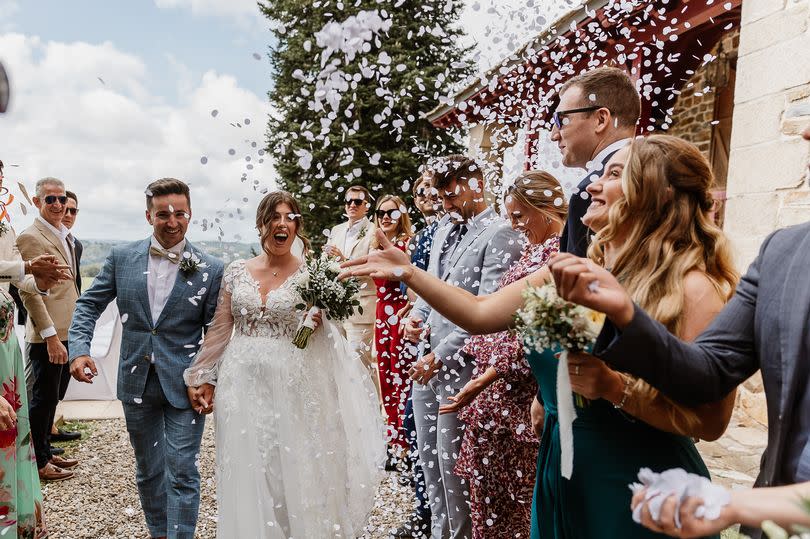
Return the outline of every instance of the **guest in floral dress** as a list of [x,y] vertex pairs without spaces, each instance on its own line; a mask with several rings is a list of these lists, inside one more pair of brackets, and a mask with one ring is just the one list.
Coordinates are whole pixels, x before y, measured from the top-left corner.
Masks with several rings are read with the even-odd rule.
[[[405,405],[410,388],[410,382],[407,373],[410,365],[401,354],[403,346],[400,335],[398,314],[408,303],[407,296],[403,294],[398,281],[375,280],[377,291],[377,299],[375,329],[375,346],[383,407],[385,411],[390,439],[390,457],[389,468],[393,467],[394,462],[403,450],[407,450],[408,446],[407,436],[403,428]],[[406,208],[401,198],[391,195],[380,197],[375,213],[375,224],[401,251],[406,251],[408,243],[413,235],[411,222]],[[378,247],[376,237],[372,241],[372,248]]]
[[[466,428],[455,473],[467,479],[469,486],[474,539],[483,538],[492,539],[522,537],[528,538],[530,534],[532,499],[539,443],[531,426],[529,410],[538,387],[523,353],[520,339],[506,331],[500,333],[473,337],[463,351],[475,357],[476,369],[473,379],[454,397],[449,398],[454,403],[440,408],[440,414],[457,411]],[[505,205],[514,229],[524,233],[529,242],[519,260],[504,273],[498,287],[503,287],[524,277],[546,264],[550,256],[559,250],[559,235],[567,214],[567,206],[561,187],[554,177],[543,171],[530,171],[521,175],[507,191]]]

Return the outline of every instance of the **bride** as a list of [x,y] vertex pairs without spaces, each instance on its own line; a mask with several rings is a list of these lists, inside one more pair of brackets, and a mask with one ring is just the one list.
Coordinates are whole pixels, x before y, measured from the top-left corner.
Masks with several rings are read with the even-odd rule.
[[374,386],[334,324],[318,318],[319,327],[303,351],[291,344],[302,315],[296,308],[302,301],[293,283],[306,266],[290,250],[297,237],[307,243],[301,234],[303,223],[298,203],[288,192],[278,191],[267,194],[258,206],[256,223],[264,253],[252,259],[233,261],[225,271],[215,317],[196,358],[184,374],[192,406],[202,413],[215,412],[216,428],[218,499],[218,538],[250,537],[271,539],[362,536],[368,512],[372,509],[375,491],[382,476],[381,466],[385,456],[385,442]]

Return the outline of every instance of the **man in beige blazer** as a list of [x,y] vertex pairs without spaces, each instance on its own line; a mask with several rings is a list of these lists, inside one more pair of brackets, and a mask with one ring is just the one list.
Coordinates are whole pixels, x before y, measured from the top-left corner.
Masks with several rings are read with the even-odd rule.
[[30,260],[44,254],[52,255],[62,264],[70,268],[71,278],[52,288],[47,296],[21,291],[21,297],[29,315],[26,327],[26,350],[35,378],[30,406],[30,419],[32,436],[40,479],[44,481],[55,481],[67,479],[74,475],[68,469],[77,465],[78,461],[53,455],[50,448],[49,437],[58,401],[63,397],[70,379],[67,348],[68,330],[79,293],[74,277],[77,268],[74,240],[68,229],[62,224],[67,200],[64,183],[58,179],[48,177],[37,182],[33,201],[39,212],[33,224],[18,237],[17,246],[24,260]]
[[[324,250],[329,254],[345,260],[367,255],[374,235],[374,226],[367,217],[371,204],[371,195],[365,187],[358,185],[348,187],[345,196],[345,209],[348,220],[334,227],[331,231]],[[378,398],[380,394],[379,376],[372,349],[374,340],[375,315],[377,298],[375,284],[371,278],[363,277],[361,281],[360,302],[364,314],[356,313],[343,324],[347,339],[359,355],[361,360],[368,370],[377,390]]]

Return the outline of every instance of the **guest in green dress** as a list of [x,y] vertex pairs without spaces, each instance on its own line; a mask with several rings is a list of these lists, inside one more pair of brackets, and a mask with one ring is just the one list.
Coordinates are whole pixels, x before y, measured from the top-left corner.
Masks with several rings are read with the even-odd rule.
[[2,388],[0,395],[0,460],[0,537],[35,538],[40,539],[45,536],[42,522],[42,494],[31,441],[23,360],[19,344],[14,331],[14,301],[4,289],[0,288],[0,381]]
[[[571,354],[568,362],[573,390],[592,400],[574,422],[574,465],[571,480],[561,477],[560,442],[556,403],[556,349],[530,352],[528,358],[539,385],[545,411],[545,421],[538,463],[532,537],[542,539],[590,539],[594,537],[648,538],[661,536],[634,523],[629,508],[631,493],[627,485],[635,481],[639,468],[647,466],[658,472],[676,466],[708,477],[708,472],[690,437],[717,438],[724,430],[730,417],[733,394],[721,402],[693,409],[668,400],[644,382],[620,375],[587,354]],[[632,294],[635,300],[679,337],[692,340],[711,322],[733,291],[737,279],[727,242],[711,216],[713,175],[709,163],[694,145],[670,136],[656,135],[637,140],[615,153],[606,166],[602,177],[588,188],[592,202],[583,222],[598,232],[588,253],[597,262],[610,269]],[[474,335],[501,331],[513,325],[515,311],[523,304],[522,293],[528,283],[537,286],[549,281],[550,275],[545,268],[490,295],[476,297],[413,268],[394,249],[388,248],[347,264],[347,274],[377,276],[396,275],[439,312]]]

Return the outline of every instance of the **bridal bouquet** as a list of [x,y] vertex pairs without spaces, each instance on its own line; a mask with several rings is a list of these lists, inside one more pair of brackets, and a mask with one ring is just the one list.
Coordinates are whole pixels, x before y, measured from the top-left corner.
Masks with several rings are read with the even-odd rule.
[[323,254],[318,257],[308,256],[305,263],[306,267],[295,279],[294,287],[306,303],[295,306],[299,309],[306,309],[307,313],[293,340],[293,344],[302,349],[307,346],[308,340],[315,328],[312,317],[322,309],[331,320],[339,322],[345,320],[354,314],[356,309],[361,315],[363,311],[357,298],[360,288],[360,282],[355,278],[351,278],[341,281],[336,278],[341,272],[339,259]]
[[[559,297],[553,284],[547,284],[540,287],[529,287],[523,292],[524,306],[517,313],[517,330],[522,336],[526,347],[539,350],[551,348],[556,344],[563,348],[560,358],[561,362],[566,361],[568,351],[586,351],[591,349],[604,324],[605,314],[566,301]],[[576,395],[577,406],[584,407],[587,401],[580,395]]]

